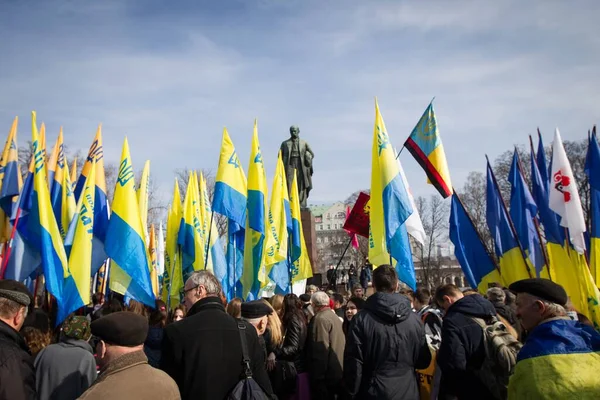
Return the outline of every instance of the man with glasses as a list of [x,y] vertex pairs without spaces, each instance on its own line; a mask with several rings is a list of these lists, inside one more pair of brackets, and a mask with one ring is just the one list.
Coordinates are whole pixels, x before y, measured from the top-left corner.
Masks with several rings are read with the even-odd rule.
[[[240,380],[243,374],[241,339],[237,321],[225,312],[225,308],[220,298],[221,286],[215,276],[209,271],[199,271],[193,273],[186,282],[183,289],[184,302],[188,310],[186,318],[165,328],[162,350],[161,368],[175,380],[180,390],[182,399],[221,399],[226,397]],[[251,363],[253,378],[268,395],[272,395],[272,390],[265,366],[265,355],[259,343],[256,328],[244,321],[246,327],[244,331]]]

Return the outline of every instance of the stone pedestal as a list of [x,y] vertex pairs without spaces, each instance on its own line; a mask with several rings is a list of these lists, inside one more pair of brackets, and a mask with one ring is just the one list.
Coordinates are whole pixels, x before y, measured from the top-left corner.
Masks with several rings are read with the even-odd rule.
[[316,235],[314,217],[310,210],[301,210],[301,219],[304,237],[309,257],[311,264],[313,276],[321,271],[316,270],[317,266],[317,250]]

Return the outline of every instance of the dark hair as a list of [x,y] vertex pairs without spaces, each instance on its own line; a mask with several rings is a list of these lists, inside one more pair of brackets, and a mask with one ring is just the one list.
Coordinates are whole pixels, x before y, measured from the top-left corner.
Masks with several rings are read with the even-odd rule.
[[116,298],[111,298],[109,302],[105,302],[102,308],[102,316],[105,316],[112,313],[123,311],[123,306],[121,302]]
[[35,309],[33,312],[29,313],[25,319],[24,323],[22,328],[29,327],[35,328],[39,330],[43,333],[48,333],[52,331],[48,314],[41,309]]
[[163,300],[155,300],[155,309],[151,310],[149,320],[149,326],[156,327],[163,327],[167,324],[168,314],[166,304]]
[[348,301],[347,303],[352,302],[356,307],[359,311],[365,308],[366,304],[366,302],[364,299],[357,297],[351,297]]
[[452,284],[447,284],[437,288],[435,294],[435,299],[438,305],[441,305],[444,301],[444,296],[452,296],[462,292],[460,290],[456,285]]
[[171,309],[170,313],[169,314],[169,318],[168,322],[170,323],[174,322],[175,314],[177,310],[181,310],[185,318],[185,316],[187,311],[186,306],[182,303],[180,304],[178,304],[175,308]]
[[337,302],[343,305],[344,301],[344,297],[340,294],[338,293],[334,293],[329,297],[331,297],[335,304],[335,302]]
[[125,311],[129,311],[145,317],[147,318],[147,312],[146,308],[143,303],[133,299],[130,299]]
[[283,299],[283,303],[282,314],[283,314],[282,321],[283,325],[287,328],[293,317],[295,316],[301,320],[305,323],[307,323],[306,317],[302,309],[303,304],[300,300],[297,295],[293,294],[286,294]]
[[95,293],[94,293],[92,297],[92,301],[93,305],[97,305],[104,302],[105,297],[103,293],[99,292]]
[[405,296],[412,302],[414,301],[415,297],[415,292],[414,292],[411,290],[401,290],[400,293],[401,294]]
[[430,291],[425,288],[419,288],[414,294],[415,299],[420,303],[425,305],[429,304],[429,303],[431,299],[431,295]]
[[390,265],[381,265],[374,270],[372,279],[373,285],[378,292],[382,292],[393,293],[396,289],[398,285],[398,277],[396,272],[394,268]]

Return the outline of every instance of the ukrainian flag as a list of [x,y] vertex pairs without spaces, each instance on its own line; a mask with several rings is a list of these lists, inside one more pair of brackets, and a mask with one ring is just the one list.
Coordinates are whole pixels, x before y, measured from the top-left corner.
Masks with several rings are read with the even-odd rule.
[[63,136],[61,128],[57,141],[50,158],[49,165],[50,185],[51,201],[54,212],[62,237],[65,238],[72,220],[77,211],[77,206],[71,183],[63,146]]
[[56,299],[58,304],[63,303],[63,287],[65,279],[70,277],[65,249],[51,205],[46,173],[46,162],[45,153],[42,148],[36,125],[36,113],[32,111],[32,146],[33,168],[33,193],[31,197],[31,207],[28,220],[27,229],[31,240],[35,248],[39,250],[47,289]]
[[229,300],[237,296],[239,281],[243,272],[244,260],[244,244],[246,216],[247,192],[247,180],[234,146],[226,129],[224,128],[213,199],[212,209],[228,218],[228,242],[226,258],[227,262],[227,279],[221,282]]
[[303,233],[301,217],[301,209],[300,205],[296,171],[294,171],[294,177],[292,183],[290,194],[290,204],[292,224],[291,241],[291,282],[295,283],[312,277],[312,269]]
[[150,229],[149,238],[149,244],[148,248],[150,269],[150,273],[153,293],[155,298],[159,298],[159,283],[157,267],[157,254],[156,235],[154,225],[152,224]]
[[241,279],[243,291],[242,296],[243,299],[257,299],[260,287],[259,274],[264,266],[265,252],[264,254],[266,227],[267,197],[268,193],[266,177],[257,131],[257,122],[255,121],[252,141],[249,167],[248,172],[248,188],[246,230],[244,249],[244,267]]
[[5,242],[9,240],[11,227],[10,228],[9,220],[12,214],[13,205],[23,185],[21,174],[19,170],[18,159],[17,133],[18,117],[15,117],[0,159],[0,242]]
[[142,228],[145,235],[145,239],[148,243],[148,227],[147,223],[148,217],[148,197],[149,193],[150,173],[150,162],[151,161],[147,160],[144,166],[141,179],[137,193],[138,201],[142,223]]
[[180,301],[180,296],[179,291],[184,286],[181,262],[181,253],[177,242],[182,215],[182,207],[178,182],[176,178],[173,193],[173,198],[168,215],[167,222],[167,232],[165,253],[166,275],[168,277],[163,284],[163,293],[162,298],[169,307],[173,307],[178,305]]
[[201,173],[200,176],[200,193],[201,203],[203,210],[204,226],[206,226],[206,242],[207,240],[205,257],[206,265],[206,269],[212,270],[217,278],[221,282],[226,280],[227,270],[227,265],[220,236],[216,225],[216,221],[213,217],[206,181]]
[[183,212],[180,224],[177,243],[181,246],[182,256],[182,260],[183,280],[186,280],[192,272],[205,269],[204,260],[205,251],[204,247],[205,245],[202,228],[202,222],[200,213],[199,194],[195,172],[191,172],[189,176],[188,184],[183,206]]
[[544,400],[565,399],[592,400],[598,399],[600,391],[600,381],[597,374],[600,369],[600,335],[592,328],[568,319],[561,319],[542,322],[530,332],[524,345],[517,357],[517,362],[508,385],[508,399],[516,400],[540,399]]
[[487,220],[487,224],[494,240],[496,254],[499,260],[500,272],[504,280],[507,285],[519,280],[530,278],[531,276],[524,258],[519,242],[512,229],[509,215],[507,213],[492,170],[488,161],[487,168],[487,208],[486,212]]
[[462,203],[459,198],[457,192],[452,196],[449,237],[455,248],[455,254],[469,283],[472,288],[476,288],[482,293],[486,293],[490,283],[504,283],[495,263],[488,253],[479,236],[475,227]]
[[58,303],[59,313],[58,311],[57,323],[61,323],[69,314],[90,303],[91,281],[92,242],[94,221],[95,179],[95,168],[92,168],[86,182],[83,193],[79,200],[78,211],[71,226],[67,240],[70,244],[70,252],[68,258],[71,277],[65,280],[64,297],[62,303]]
[[83,189],[88,175],[90,174],[92,166],[92,161],[95,161],[96,175],[96,184],[95,193],[93,251],[92,254],[92,276],[96,274],[107,258],[107,254],[105,250],[105,242],[109,220],[109,212],[105,176],[103,153],[103,146],[101,128],[99,124],[95,138],[89,150],[88,155],[75,188],[75,200],[78,201]]
[[537,229],[534,223],[534,219],[537,218],[538,208],[534,201],[521,171],[520,162],[517,150],[515,149],[508,180],[511,185],[510,214],[515,226],[515,229],[522,245],[524,251],[527,256],[527,262],[529,266],[534,266],[537,276],[545,278],[549,278],[544,255]]
[[590,269],[595,281],[596,286],[600,288],[600,147],[598,144],[595,126],[590,138],[585,167],[585,172],[588,177],[590,185],[590,207],[591,211],[590,250]]
[[373,138],[372,153],[370,216],[369,261],[377,266],[384,264],[394,264],[400,280],[416,291],[416,279],[408,235],[405,222],[413,211],[406,189],[403,183],[388,134],[376,100],[376,113]]
[[404,145],[425,171],[428,178],[428,183],[433,184],[443,197],[446,198],[452,194],[452,186],[445,154],[438,127],[432,101],[423,114]]
[[[133,168],[127,139],[125,138],[112,206],[112,212],[106,233],[106,252],[112,260],[110,286],[111,290],[141,302],[151,307],[156,306],[148,266],[148,256],[142,229],[135,187]],[[98,189],[95,194],[98,196]]]

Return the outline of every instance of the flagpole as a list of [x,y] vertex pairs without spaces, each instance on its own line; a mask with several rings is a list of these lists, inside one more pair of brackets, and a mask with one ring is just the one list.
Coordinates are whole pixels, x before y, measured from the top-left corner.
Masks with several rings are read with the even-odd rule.
[[532,274],[529,264],[527,262],[527,257],[520,242],[520,240],[517,234],[516,229],[511,218],[506,205],[503,198],[502,198],[498,183],[491,167],[488,156],[486,154],[486,159],[488,164],[488,168],[490,168],[491,172],[491,176],[499,197],[500,197],[500,202],[507,217],[507,220],[519,248],[525,264],[528,274],[530,278],[534,278],[536,274]]
[[351,236],[339,260],[335,269],[335,275],[337,281],[337,273],[338,269],[341,264],[346,253],[352,241],[352,237]]
[[209,228],[208,238],[205,251],[205,264],[204,268],[206,271],[207,267],[207,263],[209,251],[211,237],[212,231],[212,226],[214,214],[214,211],[211,211],[211,216]]
[[287,258],[288,266],[289,282],[289,286],[290,294],[293,294],[293,284],[292,279],[293,281],[292,272],[291,251],[292,243],[292,239],[291,235],[288,235],[288,243]]
[[488,256],[499,273],[501,275],[501,271],[495,259],[490,253],[481,236],[480,233],[475,225],[455,189],[453,187],[453,195],[456,196],[457,201],[458,201],[465,212],[466,215],[484,248]]
[[233,290],[234,298],[237,297],[237,289],[236,291],[237,285],[236,273],[237,267],[237,242],[236,238],[232,234],[233,238]]

